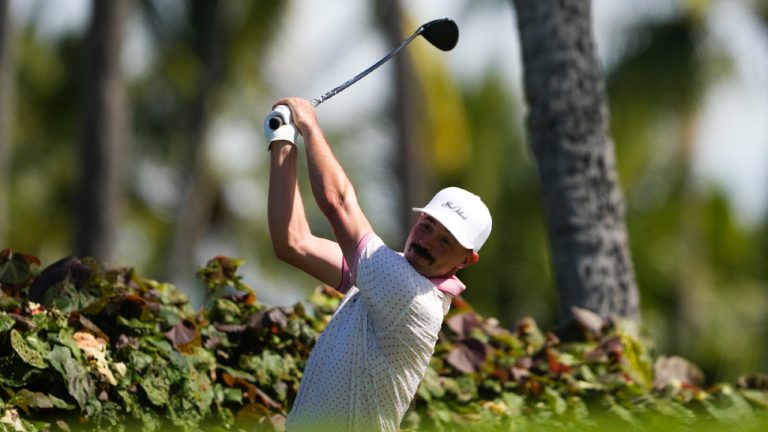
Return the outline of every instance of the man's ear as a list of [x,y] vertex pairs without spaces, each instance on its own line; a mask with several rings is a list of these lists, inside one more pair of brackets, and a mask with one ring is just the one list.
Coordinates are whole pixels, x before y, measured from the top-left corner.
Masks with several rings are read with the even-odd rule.
[[472,254],[466,257],[464,261],[461,266],[461,268],[465,268],[465,267],[476,263],[479,259],[479,254],[476,252],[472,252]]

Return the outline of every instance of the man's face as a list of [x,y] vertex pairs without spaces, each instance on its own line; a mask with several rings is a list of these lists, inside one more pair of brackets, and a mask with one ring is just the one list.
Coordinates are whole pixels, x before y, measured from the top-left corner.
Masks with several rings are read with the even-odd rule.
[[432,217],[422,213],[417,223],[411,230],[405,244],[404,256],[409,262],[422,276],[429,277],[445,276],[452,275],[461,268],[476,261],[473,251],[465,248],[455,240],[453,236],[445,227]]

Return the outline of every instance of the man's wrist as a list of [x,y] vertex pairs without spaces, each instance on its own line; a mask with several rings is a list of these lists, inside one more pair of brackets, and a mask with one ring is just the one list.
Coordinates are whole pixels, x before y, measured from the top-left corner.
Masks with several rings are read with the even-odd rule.
[[289,141],[283,140],[272,140],[268,145],[268,150],[274,153],[287,154],[294,148],[296,148],[296,144]]
[[315,139],[319,136],[322,136],[322,131],[320,127],[315,125],[308,125],[299,129],[301,136],[305,139],[305,144],[310,141]]

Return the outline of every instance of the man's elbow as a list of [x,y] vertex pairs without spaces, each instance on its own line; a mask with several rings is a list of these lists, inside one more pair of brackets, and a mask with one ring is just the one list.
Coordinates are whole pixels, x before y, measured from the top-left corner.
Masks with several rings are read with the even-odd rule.
[[292,265],[296,265],[302,255],[302,251],[300,242],[293,240],[287,240],[283,241],[273,241],[273,253],[277,259]]
[[285,241],[277,241],[273,239],[272,245],[273,247],[273,252],[275,256],[278,260],[285,261],[289,260],[292,255],[296,253],[293,247],[289,242]]
[[350,201],[355,199],[354,194],[349,191],[345,191],[344,193],[332,194],[327,195],[317,203],[322,213],[330,220],[335,220],[343,218],[347,211]]
[[273,252],[276,258],[281,261],[286,261],[290,259],[291,251],[286,245],[279,243],[273,242]]

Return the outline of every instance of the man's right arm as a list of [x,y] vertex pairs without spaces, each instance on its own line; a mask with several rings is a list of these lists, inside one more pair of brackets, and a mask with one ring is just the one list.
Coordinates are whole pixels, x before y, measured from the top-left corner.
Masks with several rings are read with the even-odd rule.
[[271,164],[268,201],[268,222],[274,250],[277,258],[290,264],[315,277],[329,286],[338,287],[342,277],[342,252],[336,242],[314,236],[311,232],[306,216],[298,185],[297,174],[297,148],[287,141],[274,141],[271,146]]

